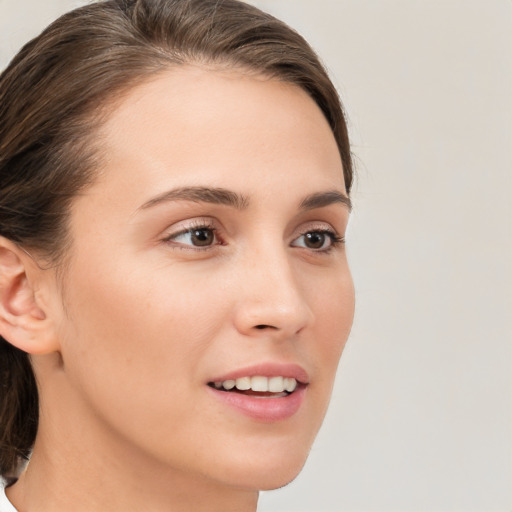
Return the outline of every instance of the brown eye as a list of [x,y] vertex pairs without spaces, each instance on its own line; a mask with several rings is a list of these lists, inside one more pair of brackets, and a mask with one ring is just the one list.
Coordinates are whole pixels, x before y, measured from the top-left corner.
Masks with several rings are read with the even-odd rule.
[[321,249],[323,248],[327,238],[328,238],[326,234],[321,232],[312,232],[304,234],[304,245],[309,248],[314,249]]
[[191,228],[176,234],[174,234],[166,238],[165,241],[185,246],[189,246],[201,248],[206,248],[216,244],[218,242],[214,228],[205,226],[203,227]]
[[292,247],[304,248],[319,252],[327,252],[339,244],[344,242],[344,239],[333,232],[326,230],[316,230],[307,232],[297,238],[291,243]]
[[214,233],[211,229],[205,228],[195,229],[191,231],[190,235],[190,239],[193,245],[202,247],[212,245],[215,239]]

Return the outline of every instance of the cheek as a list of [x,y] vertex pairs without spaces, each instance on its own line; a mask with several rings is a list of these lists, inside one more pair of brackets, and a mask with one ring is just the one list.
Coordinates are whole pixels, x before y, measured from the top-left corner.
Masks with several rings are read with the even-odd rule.
[[311,391],[315,393],[317,402],[322,411],[321,416],[325,412],[330,396],[339,361],[351,329],[354,313],[354,289],[351,275],[348,271],[338,274],[338,278],[332,278],[325,282],[323,288],[316,288],[317,292],[310,297],[315,311],[315,321],[312,334],[313,338],[308,346],[311,353],[311,358],[314,362],[314,371],[317,378],[316,385],[311,385]]
[[[140,446],[157,458],[169,458],[175,466],[179,460],[191,460],[186,447],[193,443],[196,451],[207,447],[209,433],[204,430],[206,407],[199,406],[203,399],[201,370],[205,360],[211,359],[211,343],[225,322],[228,307],[222,294],[226,292],[214,282],[209,282],[194,272],[187,273],[171,266],[133,265],[117,260],[117,265],[93,272],[85,268],[69,281],[67,288],[68,316],[64,328],[62,355],[68,379],[74,390],[74,396],[83,406],[85,418],[93,418],[93,426],[119,433],[122,439],[130,439],[130,446]],[[90,257],[90,268],[95,268]],[[199,416],[194,410],[203,410]]]
[[157,268],[150,265],[129,265],[117,260],[116,266],[93,271],[92,257],[88,266],[80,265],[81,270],[68,284],[67,302],[68,316],[65,326],[63,357],[71,376],[76,375],[83,387],[105,387],[109,393],[127,396],[133,401],[138,397],[146,403],[154,402],[160,394],[169,392],[170,387],[177,391],[185,390],[194,379],[193,366],[206,352],[209,340],[218,328],[219,319],[225,315],[221,308],[225,302],[218,297],[220,292],[196,276],[187,274],[170,267]]
[[[331,361],[331,357],[340,356],[351,329],[354,313],[355,296],[353,282],[350,273],[347,269],[325,280],[322,287],[315,287],[316,291],[311,298],[315,312],[315,329],[322,334],[323,343],[321,352],[324,358],[336,365],[337,361]],[[333,364],[327,364],[328,368]]]

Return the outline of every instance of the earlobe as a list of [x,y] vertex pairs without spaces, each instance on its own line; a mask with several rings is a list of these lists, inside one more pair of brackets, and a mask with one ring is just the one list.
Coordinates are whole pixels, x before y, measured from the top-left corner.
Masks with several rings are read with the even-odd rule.
[[0,236],[0,335],[10,343],[23,351],[33,354],[41,354],[53,352],[57,349],[52,325],[42,305],[37,302],[35,285],[37,274],[42,272],[37,266],[32,258],[15,244]]

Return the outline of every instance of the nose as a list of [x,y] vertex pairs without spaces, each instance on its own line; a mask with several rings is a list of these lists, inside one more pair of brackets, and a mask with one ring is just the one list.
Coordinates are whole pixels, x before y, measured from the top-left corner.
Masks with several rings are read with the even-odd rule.
[[285,250],[275,251],[270,256],[267,252],[266,258],[261,254],[250,262],[246,260],[243,265],[244,270],[240,276],[238,298],[234,313],[234,322],[238,331],[247,336],[255,336],[270,335],[274,338],[286,339],[292,338],[306,327],[312,324],[314,317],[313,312],[307,300],[307,290],[301,287],[300,277],[297,272],[293,269]]

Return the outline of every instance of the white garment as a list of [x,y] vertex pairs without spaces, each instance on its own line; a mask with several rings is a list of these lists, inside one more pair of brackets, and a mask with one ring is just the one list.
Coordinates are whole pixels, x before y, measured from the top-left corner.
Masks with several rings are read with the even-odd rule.
[[7,497],[5,493],[5,487],[6,483],[4,480],[0,479],[0,512],[17,512],[13,505],[10,502]]

